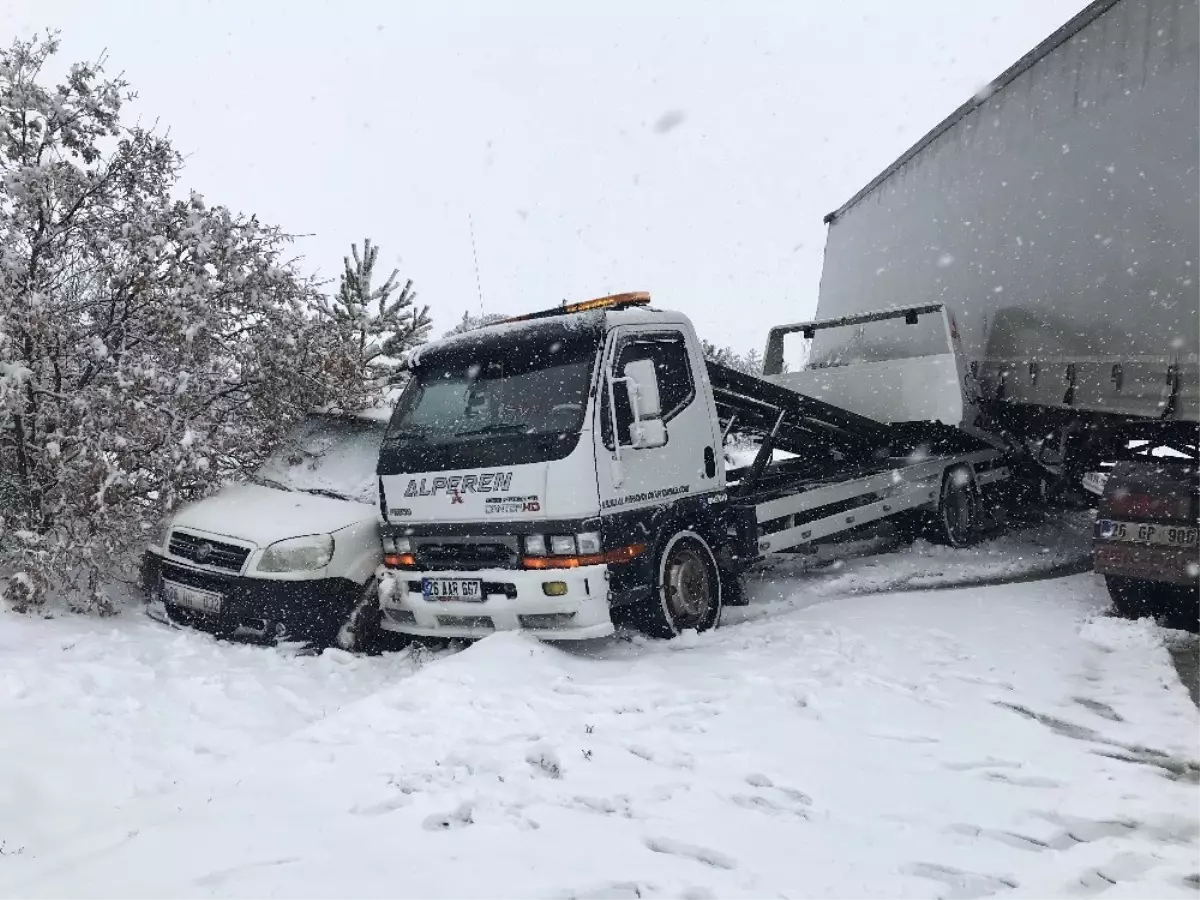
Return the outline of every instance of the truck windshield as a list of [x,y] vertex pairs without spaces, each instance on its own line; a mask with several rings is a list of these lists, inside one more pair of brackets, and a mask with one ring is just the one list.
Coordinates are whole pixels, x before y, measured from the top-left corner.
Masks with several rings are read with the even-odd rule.
[[582,426],[601,332],[576,318],[481,331],[478,336],[467,335],[423,352],[392,418],[380,460],[380,474],[410,471],[433,471],[504,463],[517,464],[562,458],[574,448]]

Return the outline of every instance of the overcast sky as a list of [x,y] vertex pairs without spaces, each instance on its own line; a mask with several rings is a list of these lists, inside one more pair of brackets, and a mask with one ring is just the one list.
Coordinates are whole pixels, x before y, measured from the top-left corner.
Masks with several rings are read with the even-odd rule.
[[[825,232],[822,220],[937,122],[1085,5],[1083,0],[862,0],[858,2],[549,2],[423,3],[230,0],[6,0],[0,7],[0,34],[27,36],[35,30],[61,29],[63,63],[108,52],[110,71],[122,70],[140,95],[129,116],[161,123],[188,158],[184,186],[304,236],[298,245],[310,269],[335,279],[350,243],[370,235],[381,247],[380,259],[413,279],[441,334],[468,309],[493,312],[514,313],[624,290],[651,290],[657,305],[686,311],[704,337],[741,349],[762,348],[770,324],[807,318],[815,312]],[[469,223],[473,221],[478,260],[478,288]]]

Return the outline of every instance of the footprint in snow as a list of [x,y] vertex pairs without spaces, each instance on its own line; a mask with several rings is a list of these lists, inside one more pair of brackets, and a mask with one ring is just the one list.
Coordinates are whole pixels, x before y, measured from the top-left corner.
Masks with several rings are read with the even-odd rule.
[[1005,890],[1017,888],[1020,884],[1013,878],[976,873],[934,863],[918,862],[902,866],[901,871],[906,874],[942,882],[950,888],[948,893],[940,895],[945,900],[966,900],[994,895]]
[[351,814],[371,817],[388,814],[409,804],[411,800],[406,794],[401,794],[370,804],[355,804],[348,810]]
[[1119,883],[1137,880],[1157,865],[1157,860],[1151,857],[1128,852],[1124,852],[1114,857],[1105,864],[1085,871],[1080,877],[1080,885],[1101,892]]
[[733,858],[719,851],[697,845],[690,844],[663,837],[648,837],[643,840],[646,847],[653,852],[688,859],[716,868],[728,870],[736,869],[737,865]]
[[468,802],[464,802],[452,812],[441,814],[432,814],[426,817],[423,823],[423,829],[430,831],[447,831],[465,827],[473,823],[473,806]]
[[742,808],[774,815],[785,815],[807,820],[809,816],[807,809],[802,807],[787,805],[761,795],[735,794],[730,796],[731,802]]
[[920,744],[940,743],[939,738],[909,732],[895,731],[886,731],[872,732],[869,736],[879,739],[896,741],[905,743]]
[[525,761],[534,769],[535,773],[554,779],[561,779],[563,775],[563,768],[560,760],[554,749],[545,744],[538,744],[528,750],[525,756]]
[[1062,783],[1052,778],[1035,775],[1011,775],[1007,773],[998,771],[984,772],[984,778],[991,781],[1023,787],[1049,789],[1062,787]]
[[624,747],[628,752],[646,761],[669,768],[678,769],[694,769],[694,759],[690,754],[682,753],[675,754],[655,752],[641,745],[631,744]]
[[963,771],[987,768],[1009,768],[1018,769],[1023,767],[1023,762],[988,756],[980,760],[950,761],[943,763],[944,767],[951,770]]
[[268,868],[291,864],[300,861],[298,857],[288,857],[278,859],[261,861],[212,872],[194,879],[193,884],[202,887],[218,887],[233,877],[255,869]]
[[652,897],[658,894],[655,884],[642,882],[621,882],[609,882],[582,889],[567,889],[549,896],[555,900],[632,900],[636,898]]
[[1104,718],[1114,722],[1125,722],[1124,718],[1109,705],[1093,699],[1085,697],[1072,697],[1073,701],[1094,713]]

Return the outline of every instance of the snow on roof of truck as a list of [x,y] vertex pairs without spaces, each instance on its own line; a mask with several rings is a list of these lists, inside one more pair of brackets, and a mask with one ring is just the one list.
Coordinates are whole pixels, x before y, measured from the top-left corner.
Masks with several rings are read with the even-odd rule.
[[981,107],[994,95],[1003,89],[1038,62],[1122,0],[1095,0],[1087,6],[973,96],[926,134],[843,205],[823,218],[824,224],[832,224],[957,123]]
[[644,309],[650,301],[650,294],[646,292],[627,292],[551,308],[513,317],[424,344],[409,355],[408,366],[414,368],[420,365],[420,359],[426,352],[439,351],[460,342],[470,342],[485,334],[492,337],[538,328],[554,320],[568,328],[579,328],[595,324],[600,316],[608,312]]

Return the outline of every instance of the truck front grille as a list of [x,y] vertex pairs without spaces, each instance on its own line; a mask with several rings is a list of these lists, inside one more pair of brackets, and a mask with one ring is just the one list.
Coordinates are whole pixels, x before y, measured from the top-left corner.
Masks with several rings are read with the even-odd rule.
[[249,548],[242,547],[210,539],[178,530],[172,530],[168,548],[170,555],[192,561],[196,563],[235,572],[240,571],[250,552]]
[[418,568],[427,571],[471,571],[500,568],[517,568],[519,563],[516,540],[505,538],[493,538],[485,540],[471,540],[436,538],[414,539],[414,553]]

